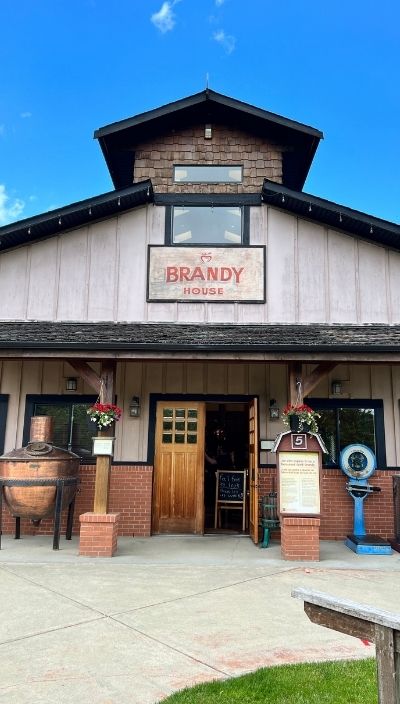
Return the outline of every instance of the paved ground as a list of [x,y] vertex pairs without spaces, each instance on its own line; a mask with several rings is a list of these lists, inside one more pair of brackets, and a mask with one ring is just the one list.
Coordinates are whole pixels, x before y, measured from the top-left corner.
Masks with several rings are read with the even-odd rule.
[[373,656],[373,648],[358,640],[311,624],[303,613],[302,603],[290,597],[293,586],[307,586],[393,611],[397,611],[400,582],[400,553],[389,556],[356,556],[341,543],[322,543],[320,564],[290,563],[281,561],[279,545],[263,550],[255,548],[248,538],[220,537],[184,538],[119,539],[119,555],[111,559],[78,558],[76,541],[62,541],[60,552],[52,552],[52,538],[26,537],[18,541],[3,536],[0,557],[0,594],[2,611],[0,621],[0,702],[10,704],[74,704],[80,702],[91,704],[150,704],[159,701],[172,692],[198,682],[242,674],[264,665],[311,660]]

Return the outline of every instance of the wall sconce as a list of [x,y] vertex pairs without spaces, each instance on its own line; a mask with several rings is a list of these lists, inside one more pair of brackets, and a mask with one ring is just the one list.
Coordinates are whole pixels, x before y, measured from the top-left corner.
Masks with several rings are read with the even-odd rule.
[[77,378],[73,377],[71,377],[66,379],[66,385],[65,387],[67,391],[76,391],[77,389]]
[[130,403],[129,408],[129,413],[130,417],[139,417],[140,415],[140,401],[139,397],[135,396],[133,396]]
[[212,137],[212,128],[211,124],[207,124],[205,125],[204,134],[204,138],[207,139],[211,139]]
[[331,385],[331,390],[333,395],[340,395],[342,392],[342,382],[340,381],[333,381]]
[[276,406],[276,400],[271,398],[270,402],[269,413],[270,420],[279,420],[280,416],[280,411],[279,407]]

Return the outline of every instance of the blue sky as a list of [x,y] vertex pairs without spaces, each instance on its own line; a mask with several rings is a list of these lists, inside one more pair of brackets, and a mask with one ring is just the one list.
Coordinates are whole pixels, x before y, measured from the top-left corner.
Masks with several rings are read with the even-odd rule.
[[396,0],[291,0],[279,3],[266,0],[0,0],[0,225],[112,190],[111,180],[93,132],[97,128],[205,89],[207,73],[211,89],[323,130],[325,137],[318,150],[304,191],[400,223],[399,171],[400,155],[400,3]]

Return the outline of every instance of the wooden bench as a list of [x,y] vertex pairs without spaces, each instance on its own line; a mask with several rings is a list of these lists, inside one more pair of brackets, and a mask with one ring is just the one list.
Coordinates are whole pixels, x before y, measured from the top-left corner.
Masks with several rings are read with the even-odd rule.
[[378,686],[378,698],[379,704],[400,704],[400,614],[388,612],[380,609],[315,591],[302,588],[297,588],[292,591],[293,597],[304,601],[304,611],[312,622],[349,635],[375,643],[376,651]]

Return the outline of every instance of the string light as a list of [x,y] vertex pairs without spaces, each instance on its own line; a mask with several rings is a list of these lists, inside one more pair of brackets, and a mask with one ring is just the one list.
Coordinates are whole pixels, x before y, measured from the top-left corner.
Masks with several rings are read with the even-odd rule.
[[343,217],[342,219],[342,215],[343,214],[339,213],[339,222],[342,223]]
[[90,205],[88,212],[88,213],[91,217],[92,213],[92,210]]
[[59,216],[58,223],[60,226],[62,223],[62,221],[61,216]]
[[32,234],[31,233],[31,229],[29,226],[27,233],[28,231],[28,235]]
[[312,207],[310,202],[309,204],[308,211],[311,212],[312,212]]
[[369,230],[370,234],[373,234],[374,231],[372,225],[370,227],[370,232]]
[[119,207],[121,203],[120,197],[118,197],[117,204]]
[[285,196],[282,194],[281,200],[283,204],[285,201]]

